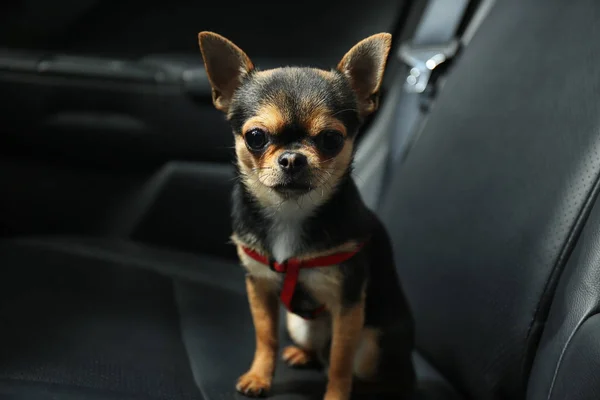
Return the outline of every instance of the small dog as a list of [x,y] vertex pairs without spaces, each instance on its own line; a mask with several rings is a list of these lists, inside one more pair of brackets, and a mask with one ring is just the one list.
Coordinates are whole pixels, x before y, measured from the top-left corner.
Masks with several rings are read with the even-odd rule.
[[394,265],[390,240],[381,222],[363,203],[351,175],[355,138],[363,119],[377,109],[380,87],[391,43],[391,34],[381,33],[368,37],[354,46],[332,71],[303,67],[287,67],[261,71],[257,69],[245,53],[228,39],[211,32],[200,32],[199,43],[212,92],[213,106],[226,114],[234,132],[238,179],[233,192],[233,239],[242,264],[247,271],[246,285],[256,336],[256,350],[250,370],[237,381],[237,390],[249,397],[265,396],[271,388],[278,350],[278,320],[279,298],[287,308],[287,328],[295,344],[283,350],[283,358],[290,366],[302,366],[319,359],[329,367],[325,400],[344,400],[350,397],[354,379],[394,388],[397,393],[408,393],[414,385],[414,372],[411,357],[413,342],[413,323]]

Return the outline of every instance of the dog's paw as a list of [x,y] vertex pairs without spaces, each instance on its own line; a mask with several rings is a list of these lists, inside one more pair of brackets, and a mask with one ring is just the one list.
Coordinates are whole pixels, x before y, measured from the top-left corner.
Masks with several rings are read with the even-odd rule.
[[324,397],[323,399],[326,400],[348,400],[349,398],[349,394],[344,394],[336,392],[327,392]]
[[328,389],[325,394],[323,399],[326,400],[349,400],[351,392],[350,387],[345,388],[336,390]]
[[263,397],[267,395],[270,389],[271,385],[271,380],[250,372],[248,372],[239,378],[236,385],[236,390],[240,393],[248,397]]
[[283,350],[282,357],[283,361],[291,367],[301,367],[306,366],[311,363],[313,359],[312,355],[308,352],[296,346],[288,346]]

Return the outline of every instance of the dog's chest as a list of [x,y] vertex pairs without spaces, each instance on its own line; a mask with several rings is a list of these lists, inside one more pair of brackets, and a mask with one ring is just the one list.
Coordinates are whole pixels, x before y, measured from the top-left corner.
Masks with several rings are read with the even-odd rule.
[[[297,257],[302,247],[302,235],[301,231],[288,227],[272,227],[271,232],[272,237],[268,250],[271,257],[276,261],[281,263],[291,258]],[[299,272],[298,282],[308,289],[312,292],[328,291],[339,285],[339,266],[335,265],[316,268],[302,268]],[[277,284],[281,284],[286,274],[272,270],[269,266],[250,258],[246,255],[242,254],[242,263],[246,269],[251,275],[272,281]]]
[[302,246],[302,234],[301,230],[298,226],[290,225],[285,226],[285,223],[281,223],[272,227],[269,237],[270,245],[270,252],[273,258],[278,262],[282,262],[294,256]]
[[[341,281],[340,276],[340,270],[338,265],[334,265],[325,267],[306,269],[301,269],[299,272],[298,282],[306,288],[312,293],[324,293],[333,291],[339,287]],[[276,285],[281,285],[286,274],[274,271],[268,266],[257,261],[247,256],[242,256],[242,264],[249,274],[258,278],[266,279],[272,282]]]
[[[305,249],[305,238],[304,224],[314,208],[304,203],[302,208],[295,202],[286,202],[278,208],[277,215],[271,218],[267,236],[264,245],[271,258],[280,263],[292,258],[302,256]],[[339,284],[339,267],[335,265],[319,268],[300,269],[298,282],[313,293],[331,290]],[[247,257],[243,257],[243,265],[249,273],[254,276],[271,280],[276,284],[281,285],[286,274],[274,271],[268,266]]]
[[304,227],[307,218],[311,213],[312,208],[305,204],[301,209],[296,203],[288,201],[281,205],[273,217],[271,217],[269,232],[267,236],[267,243],[271,255],[277,262],[282,262],[292,257],[298,256],[303,247],[303,241]]

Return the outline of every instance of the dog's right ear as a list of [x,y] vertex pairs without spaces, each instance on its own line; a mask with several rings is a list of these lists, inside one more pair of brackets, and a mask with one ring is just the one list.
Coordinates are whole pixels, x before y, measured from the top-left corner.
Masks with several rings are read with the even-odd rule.
[[219,110],[227,113],[234,93],[241,81],[242,77],[254,69],[254,65],[245,53],[236,45],[224,37],[215,33],[205,31],[199,33],[198,38],[200,47],[209,81],[212,87],[212,97],[215,107]]
[[379,100],[379,93],[389,52],[391,45],[391,35],[388,33],[379,33],[362,40],[347,52],[338,65],[338,70],[344,74],[350,81],[357,96],[359,112],[363,117],[373,112],[378,108]]

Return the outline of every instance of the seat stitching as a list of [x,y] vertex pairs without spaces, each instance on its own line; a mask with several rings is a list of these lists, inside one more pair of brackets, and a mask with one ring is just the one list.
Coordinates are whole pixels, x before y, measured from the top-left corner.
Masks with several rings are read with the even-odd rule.
[[600,190],[600,170],[596,175],[595,181],[588,193],[587,197],[569,231],[569,233],[562,247],[558,257],[544,285],[543,291],[528,327],[525,339],[525,351],[524,351],[521,364],[524,370],[525,376],[524,382],[528,381],[534,356],[526,350],[532,347],[532,341],[536,340],[536,348],[542,336],[543,330],[538,333],[537,340],[531,335],[536,321],[544,321],[547,319],[554,295],[556,287],[561,275],[585,225]]
[[595,316],[600,314],[596,307],[587,315],[582,317],[582,318],[578,323],[575,328],[571,333],[565,344],[562,349],[553,375],[548,394],[547,400],[550,400],[553,392],[560,368],[562,366],[562,362],[567,350],[571,343],[574,337],[579,331],[582,325],[586,322],[591,318]]

